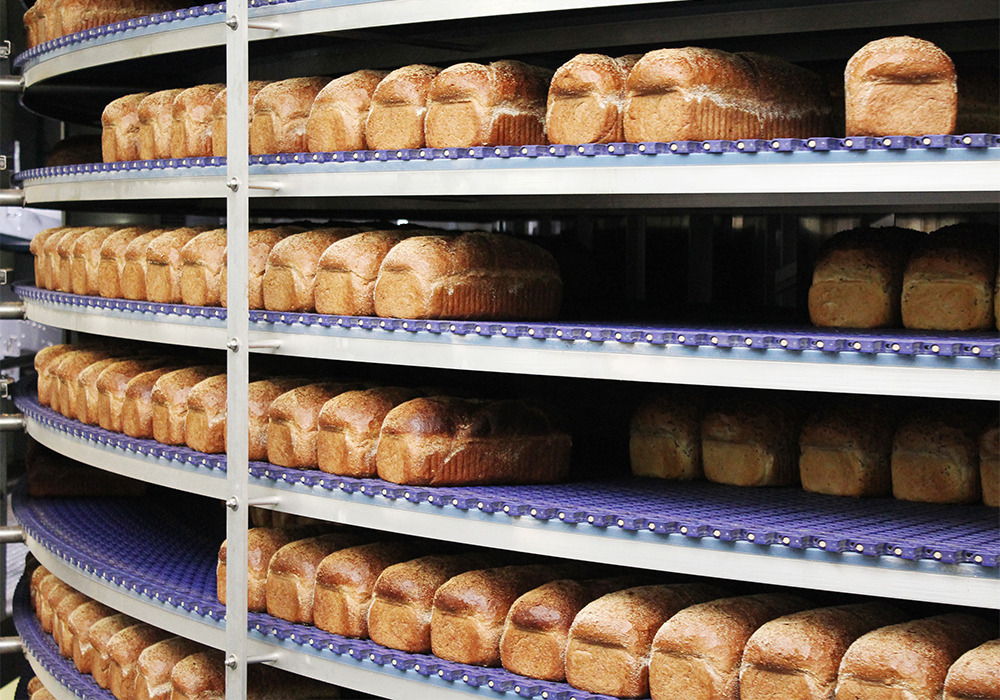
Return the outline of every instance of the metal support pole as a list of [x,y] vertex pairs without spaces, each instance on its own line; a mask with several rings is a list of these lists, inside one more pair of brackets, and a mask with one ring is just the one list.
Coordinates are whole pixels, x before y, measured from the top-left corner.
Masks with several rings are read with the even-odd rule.
[[0,190],[0,206],[20,207],[25,205],[25,194],[22,190],[14,189],[8,190]]
[[23,530],[20,526],[5,526],[0,527],[0,545],[20,543],[25,541],[25,534]]
[[0,638],[0,655],[14,653],[22,653],[24,649],[23,643],[20,637],[15,636],[13,637],[6,637]]
[[0,432],[18,431],[22,431],[26,429],[26,418],[21,414],[0,414]]
[[0,76],[0,92],[22,92],[24,88],[24,78],[21,76]]
[[16,302],[6,302],[0,303],[0,320],[21,320],[25,318],[25,307],[23,302],[18,301]]
[[248,95],[249,65],[247,0],[226,0],[227,112],[227,171],[225,195],[227,199],[227,265],[228,269],[227,298],[227,404],[229,408],[227,422],[227,601],[225,639],[226,669],[226,700],[241,700],[247,696],[247,667],[249,662],[247,650],[247,579],[248,563],[247,540],[249,500],[248,491],[248,445],[249,423],[248,409],[249,357],[248,259],[249,199],[248,174],[249,170]]

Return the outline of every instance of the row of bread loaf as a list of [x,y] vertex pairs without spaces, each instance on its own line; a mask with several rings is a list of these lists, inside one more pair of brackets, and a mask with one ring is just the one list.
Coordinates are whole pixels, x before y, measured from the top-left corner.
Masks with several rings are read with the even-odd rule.
[[[81,674],[89,674],[100,687],[108,691],[118,700],[218,700],[225,697],[225,673],[223,653],[120,613],[74,589],[40,565],[30,574],[30,599],[42,631],[52,635],[61,655],[72,662]],[[335,698],[340,696],[337,688],[260,664],[248,668],[248,700],[288,700],[292,698]],[[41,700],[50,696],[33,694],[31,700]]]
[[[570,468],[572,439],[552,410],[530,401],[474,399],[437,395],[400,387],[367,387],[358,383],[312,381],[302,378],[271,378],[249,383],[249,459],[297,469],[317,468],[330,473],[355,477],[378,477],[397,483],[434,485],[490,483],[532,483],[560,481]],[[120,348],[51,345],[35,355],[39,402],[70,418],[135,438],[152,439],[167,445],[184,445],[204,453],[220,453],[226,450],[227,380],[223,367],[216,365],[185,366],[175,358],[131,352],[123,357]]]
[[60,37],[118,22],[187,7],[188,3],[183,0],[36,0],[25,13],[23,19],[26,32],[26,49]]
[[680,480],[701,479],[737,486],[800,486],[807,491],[841,496],[893,496],[902,500],[941,503],[980,503],[1000,507],[1000,435],[995,404],[921,404],[917,407],[861,397],[825,398],[821,406],[804,411],[801,405],[763,393],[728,393],[708,403],[696,392],[679,392],[654,396],[644,401],[633,414],[630,430],[630,458],[634,475]]
[[[361,70],[332,80],[316,76],[249,84],[250,154],[347,151],[368,149],[453,148],[554,143],[633,142],[726,139],[804,138],[832,134],[830,98],[820,76],[772,56],[691,47],[664,49],[619,58],[581,53],[554,72],[514,60],[457,64],[443,69],[418,63],[391,71]],[[951,59],[934,44],[910,37],[892,37],[867,44],[848,62],[845,74],[847,129],[848,135],[945,134],[954,132],[957,115],[957,79]],[[227,106],[224,85],[215,84],[124,96],[107,105],[102,116],[104,161],[226,155]]]
[[[455,235],[416,229],[368,230],[364,226],[306,229],[298,225],[250,230],[248,299],[249,309],[410,318],[552,319],[561,304],[562,282],[555,259],[542,247],[507,235],[477,232]],[[138,227],[58,227],[40,232],[31,241],[37,287],[80,294],[202,306],[226,305],[227,245],[225,229],[180,228],[167,230]]]
[[1000,232],[995,225],[956,224],[939,229],[929,234],[897,227],[863,228],[840,232],[825,243],[815,263],[808,301],[810,318],[817,326],[861,328],[896,327],[923,330],[966,331],[1000,328],[1000,294],[997,247]]
[[[893,689],[911,700],[994,697],[975,693],[1000,691],[1000,678],[994,672],[1000,659],[996,623],[964,612],[914,618],[884,601],[821,607],[797,595],[782,592],[739,595],[707,583],[653,583],[649,574],[624,574],[575,563],[512,563],[508,555],[482,551],[449,551],[441,545],[407,539],[378,540],[353,529],[322,533],[303,529],[255,528],[249,531],[248,603],[250,610],[348,637],[367,638],[382,646],[477,666],[502,666],[511,672],[548,681],[566,681],[575,688],[622,697],[782,700],[789,698],[856,698]],[[226,602],[227,551],[223,543],[216,575],[220,600]]]

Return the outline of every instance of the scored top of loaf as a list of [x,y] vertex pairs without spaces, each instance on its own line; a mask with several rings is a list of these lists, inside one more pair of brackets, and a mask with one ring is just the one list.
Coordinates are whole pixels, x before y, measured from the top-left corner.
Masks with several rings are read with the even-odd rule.
[[405,103],[421,106],[426,105],[427,93],[434,78],[441,72],[441,68],[422,64],[414,64],[391,71],[380,83],[373,94],[372,101],[384,104],[392,104]]
[[888,81],[903,80],[912,81],[955,80],[955,72],[953,62],[947,54],[932,42],[909,36],[896,36],[883,38],[870,42],[857,51],[848,61],[845,71],[845,83],[854,80],[884,80]]
[[544,103],[553,71],[514,60],[501,60],[485,65],[472,62],[465,62],[453,65],[440,72],[434,79],[427,99],[433,101],[452,101],[474,97],[485,106],[497,107],[505,104],[536,110]]
[[344,586],[350,588],[362,586],[372,586],[380,573],[389,566],[419,556],[422,552],[422,547],[417,543],[408,540],[400,541],[376,542],[343,548],[325,558],[317,570],[317,583],[329,586]]
[[333,244],[340,240],[359,232],[357,228],[339,227],[332,227],[305,231],[283,237],[273,245],[268,256],[267,263],[268,267],[275,266],[294,267],[306,276],[313,274],[323,253]]
[[612,592],[637,585],[639,581],[633,575],[607,578],[582,580],[562,579],[548,582],[525,593],[517,599],[510,609],[506,623],[541,632],[552,630],[567,631],[576,615],[583,607],[597,598]]
[[286,79],[267,84],[259,91],[253,101],[253,114],[266,113],[272,113],[279,119],[283,121],[295,118],[306,118],[316,97],[325,85],[330,82],[330,78],[322,76],[313,76]]
[[386,415],[382,429],[383,433],[400,434],[446,435],[457,438],[489,438],[509,436],[542,435],[563,431],[555,414],[539,405],[527,401],[471,399],[442,396],[416,398],[398,405]]
[[343,238],[330,245],[324,252],[319,261],[319,269],[330,271],[351,272],[366,281],[376,280],[381,262],[392,248],[402,241],[425,232],[417,230],[394,229],[366,231]]
[[490,566],[489,555],[479,552],[470,552],[463,554],[450,554],[428,555],[387,567],[378,578],[375,589],[378,596],[382,598],[402,602],[414,601],[429,607],[438,588],[454,576],[478,567]]
[[358,388],[356,384],[332,382],[323,382],[303,385],[289,390],[275,398],[271,403],[267,413],[271,420],[283,420],[294,423],[304,430],[311,429],[315,427],[319,412],[323,405],[332,398],[346,391]]
[[182,262],[186,265],[195,265],[204,266],[217,271],[225,260],[226,253],[227,237],[226,229],[221,228],[202,232],[192,238],[181,248],[180,255]]
[[495,621],[503,620],[514,601],[526,592],[565,574],[564,570],[550,564],[516,565],[469,571],[454,576],[438,589],[434,598],[434,609],[460,614],[475,615],[478,620],[489,619]]
[[344,392],[324,403],[318,416],[319,427],[342,427],[359,432],[378,431],[382,425],[386,414],[397,405],[420,396],[420,390],[403,387],[377,387],[369,389],[361,389]]
[[552,255],[540,246],[506,235],[481,232],[468,232],[458,236],[444,235],[428,235],[411,237],[392,248],[383,261],[382,270],[411,270],[428,277],[447,277],[474,272],[481,273],[537,272],[559,276],[558,266]]
[[1000,696],[1000,675],[995,671],[1000,665],[1000,639],[993,639],[963,654],[949,669],[945,684],[945,699],[949,700],[953,697],[957,698],[994,697]]
[[615,58],[600,54],[583,53],[577,55],[558,68],[553,75],[549,90],[549,99],[556,97],[568,97],[596,93],[620,104],[625,91],[627,78],[632,69],[641,57],[641,53]]
[[[105,127],[110,127],[127,115],[134,115],[137,120],[139,105],[143,99],[149,95],[148,91],[123,96],[108,103],[102,113],[102,125]],[[138,120],[135,125],[138,126]]]

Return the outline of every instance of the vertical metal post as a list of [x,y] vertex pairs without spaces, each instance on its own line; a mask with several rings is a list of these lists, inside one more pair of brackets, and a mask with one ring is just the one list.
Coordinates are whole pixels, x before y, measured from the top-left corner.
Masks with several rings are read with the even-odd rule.
[[247,0],[226,0],[227,108],[227,263],[228,267],[227,312],[227,410],[227,462],[227,479],[229,498],[227,504],[227,561],[226,660],[226,700],[241,700],[247,696],[247,607],[248,447],[249,314],[248,309],[248,236],[249,223],[248,152],[248,53]]

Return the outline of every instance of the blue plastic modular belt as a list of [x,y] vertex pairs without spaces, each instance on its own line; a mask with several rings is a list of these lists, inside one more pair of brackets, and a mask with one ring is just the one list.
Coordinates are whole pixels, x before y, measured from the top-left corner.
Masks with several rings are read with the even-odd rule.
[[[1000,538],[995,509],[973,505],[935,505],[890,499],[856,499],[808,493],[797,488],[743,489],[705,482],[690,483],[631,478],[604,481],[550,485],[474,487],[407,487],[381,480],[341,477],[314,470],[289,469],[262,462],[250,463],[250,475],[280,488],[303,488],[334,493],[358,494],[383,501],[403,500],[442,508],[447,515],[461,515],[461,511],[476,511],[626,530],[646,530],[659,534],[679,534],[688,537],[816,549],[828,552],[857,552],[865,555],[934,560],[944,563],[969,563],[989,567],[1000,567]],[[225,457],[165,446],[150,440],[137,440],[67,419],[39,405],[34,398],[21,394],[15,397],[15,405],[26,415],[54,429],[88,440],[91,435],[104,437],[109,447],[196,464],[203,460],[214,469],[225,469]]]
[[[250,165],[293,165],[409,161],[463,160],[615,157],[624,156],[664,156],[701,154],[800,153],[867,150],[874,151],[920,151],[950,149],[992,149],[1000,147],[1000,134],[978,134],[946,135],[829,138],[717,141],[696,141],[595,144],[573,146],[557,145],[506,146],[462,148],[432,148],[312,153],[289,153],[250,156]],[[140,176],[155,171],[180,168],[217,167],[225,164],[225,158],[215,157],[81,164],[33,169],[14,174],[16,182],[55,177],[116,172],[133,172]]]
[[[744,348],[778,351],[821,351],[825,353],[915,355],[993,359],[1000,357],[1000,334],[989,332],[952,334],[894,329],[867,330],[806,328],[745,328],[690,326],[645,326],[610,324],[521,322],[425,320],[326,315],[311,313],[265,311],[250,311],[250,323],[287,326],[293,333],[296,327],[324,327],[345,331],[350,329],[395,332],[418,336],[443,335],[582,341],[601,343],[675,345],[687,347]],[[21,299],[74,308],[146,313],[172,317],[225,321],[226,309],[219,307],[200,307],[85,296],[45,290],[18,284],[14,289]]]
[[[112,693],[100,687],[90,674],[80,674],[71,660],[62,656],[52,636],[43,631],[31,607],[29,590],[30,576],[25,575],[20,579],[15,589],[13,600],[13,615],[15,627],[27,650],[55,680],[78,697],[88,700],[114,700]],[[19,698],[27,698],[27,693],[15,695]]]
[[[215,579],[218,546],[225,534],[190,527],[182,517],[150,499],[26,499],[23,489],[14,490],[14,512],[31,537],[75,566],[119,586],[134,590],[160,601],[221,620],[225,609],[218,603]],[[271,642],[334,660],[341,656],[376,666],[387,666],[410,673],[414,679],[430,676],[471,686],[487,686],[499,692],[513,691],[520,696],[568,700],[593,700],[609,697],[577,691],[566,684],[536,681],[499,669],[487,669],[450,662],[423,654],[410,654],[382,647],[370,641],[345,638],[308,626],[293,624],[265,614],[250,613],[247,628]],[[100,529],[91,526],[94,522],[103,523]],[[20,585],[26,587],[27,577]]]

